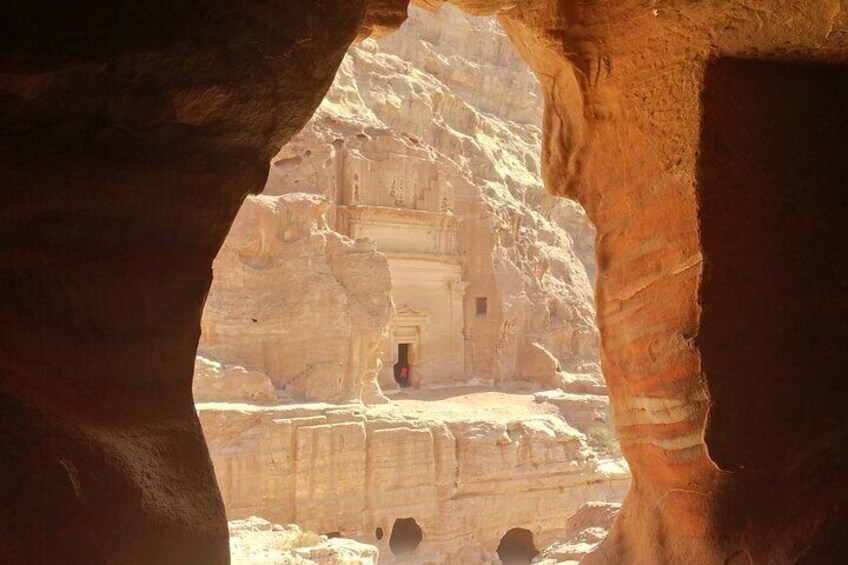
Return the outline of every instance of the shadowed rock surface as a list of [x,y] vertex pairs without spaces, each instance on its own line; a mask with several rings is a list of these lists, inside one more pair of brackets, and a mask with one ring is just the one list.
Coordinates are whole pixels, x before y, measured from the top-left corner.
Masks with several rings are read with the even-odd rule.
[[322,98],[343,55],[365,17],[365,1],[188,2],[179,0],[109,3],[6,2],[0,9],[0,168],[3,177],[0,279],[0,429],[2,433],[0,481],[0,551],[6,561],[18,563],[227,563],[227,533],[224,511],[192,401],[191,382],[201,312],[211,279],[211,264],[246,193],[261,190],[270,157],[304,124]]

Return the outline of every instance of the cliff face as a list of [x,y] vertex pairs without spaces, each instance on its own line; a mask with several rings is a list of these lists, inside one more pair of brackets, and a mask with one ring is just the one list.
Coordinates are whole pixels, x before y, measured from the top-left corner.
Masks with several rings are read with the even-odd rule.
[[[214,360],[266,373],[277,392],[278,399],[341,402],[357,400],[378,401],[376,380],[383,345],[394,310],[390,295],[391,283],[387,260],[366,241],[354,242],[327,228],[324,216],[329,204],[314,194],[291,194],[283,196],[251,196],[245,201],[213,265],[214,279],[206,304],[199,353]],[[200,395],[197,400],[237,400],[220,395]],[[195,391],[209,380],[198,370],[195,380]]]
[[[626,465],[598,441],[597,430],[610,427],[609,407],[598,368],[597,334],[588,266],[593,269],[591,226],[579,206],[547,195],[540,179],[541,121],[539,85],[494,19],[470,17],[449,6],[434,19],[414,8],[404,29],[380,43],[369,40],[351,50],[313,120],[274,159],[264,195],[247,198],[214,264],[215,276],[206,307],[195,384],[199,412],[230,519],[254,515],[320,532],[336,532],[379,547],[382,563],[409,562],[394,554],[389,538],[397,519],[413,518],[424,534],[415,557],[419,562],[469,565],[498,562],[496,552],[503,535],[516,528],[527,532],[539,548],[564,536],[567,517],[588,500],[620,501],[630,481]],[[375,381],[382,353],[383,375],[395,361],[380,346],[418,322],[424,333],[411,368],[422,390],[400,390],[390,374],[379,382],[392,390],[390,405],[372,406],[381,398]],[[492,392],[492,385],[514,386],[519,382],[540,394]],[[444,362],[458,328],[461,364]],[[225,384],[250,375],[253,385],[237,389]],[[263,372],[279,397],[268,403]],[[486,311],[479,312],[478,299],[486,298]]]
[[430,398],[413,407],[404,402],[380,406],[308,404],[267,407],[243,404],[200,403],[198,408],[230,519],[258,516],[283,524],[295,523],[305,529],[323,533],[334,532],[380,548],[381,563],[408,563],[390,548],[390,535],[398,519],[413,518],[424,534],[415,556],[418,562],[459,565],[490,564],[503,534],[514,527],[528,530],[539,548],[565,537],[567,519],[585,501],[621,501],[630,483],[627,468],[608,460],[600,460],[582,433],[570,426],[558,409],[527,396],[506,395],[496,399],[465,398],[442,403]]
[[[457,249],[465,288],[465,369],[459,378],[496,384],[521,378],[557,387],[566,377],[556,369],[585,374],[600,385],[597,335],[591,286],[594,275],[593,229],[577,204],[547,195],[540,179],[541,129],[541,94],[538,83],[494,19],[472,17],[448,5],[434,15],[411,7],[409,19],[400,31],[377,42],[370,40],[352,48],[340,67],[335,83],[311,122],[280,152],[273,164],[265,192],[275,194],[306,190],[325,195],[338,209],[330,214],[330,224],[345,232],[347,209],[364,204],[448,213],[458,219]],[[474,297],[485,297],[489,304],[484,318],[475,311]],[[392,251],[392,243],[377,237],[377,249]]]

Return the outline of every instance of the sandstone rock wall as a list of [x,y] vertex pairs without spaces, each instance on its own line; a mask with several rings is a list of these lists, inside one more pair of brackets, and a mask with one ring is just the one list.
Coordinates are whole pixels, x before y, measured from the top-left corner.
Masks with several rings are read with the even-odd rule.
[[[306,190],[325,195],[338,209],[329,214],[331,226],[352,236],[349,219],[362,205],[429,211],[457,217],[456,248],[442,248],[434,242],[428,259],[433,262],[438,254],[456,253],[461,266],[463,323],[460,328],[463,366],[440,365],[421,379],[426,384],[447,384],[469,379],[496,384],[523,379],[549,384],[557,380],[557,369],[587,374],[600,381],[591,281],[594,275],[593,228],[575,203],[546,195],[540,178],[541,96],[538,83],[493,18],[472,18],[449,6],[432,15],[412,7],[409,20],[400,31],[378,42],[370,41],[350,49],[333,86],[312,121],[275,159],[265,192],[275,194]],[[399,223],[394,230],[370,232],[381,252],[410,252],[401,242],[413,228]],[[407,296],[450,292],[429,289],[406,292],[395,276],[395,299],[399,308],[408,304],[422,310],[431,310]],[[559,366],[535,362],[533,343],[555,356]],[[487,313],[480,315],[475,303],[479,297],[488,301]],[[396,357],[390,346],[385,352],[387,370]],[[395,258],[392,271],[399,274],[406,268]],[[434,348],[443,352],[456,347],[450,342]],[[444,317],[441,310],[432,313],[431,318]],[[380,381],[392,387],[391,376]]]
[[[634,474],[634,485],[608,538],[586,563],[739,563],[838,562],[848,556],[848,547],[835,536],[846,533],[845,468],[826,455],[848,428],[845,419],[831,418],[833,398],[845,397],[844,380],[837,390],[828,376],[797,380],[799,366],[841,366],[834,343],[846,324],[843,276],[822,265],[845,265],[846,245],[825,249],[824,241],[847,241],[834,215],[845,214],[845,186],[845,130],[833,127],[848,114],[845,95],[847,47],[845,2],[784,0],[726,3],[634,2],[526,2],[501,15],[501,22],[542,81],[545,94],[543,169],[548,189],[580,200],[598,229],[597,305],[604,365],[620,440]],[[811,312],[819,312],[828,322],[812,322]],[[816,487],[801,478],[816,474]]]
[[532,531],[540,548],[564,535],[568,517],[586,500],[620,501],[630,482],[626,468],[599,461],[582,434],[568,425],[559,414],[528,414],[524,419],[467,417],[439,418],[414,417],[393,406],[366,408],[360,405],[310,405],[267,407],[226,404],[199,404],[198,409],[215,462],[216,472],[230,520],[257,515],[277,523],[296,523],[303,528],[323,533],[335,532],[379,547],[385,563],[393,562],[389,539],[396,518],[414,518],[423,531],[423,540],[415,556],[427,562],[466,565],[484,563],[482,556],[493,554],[501,537],[511,528],[522,527]]
[[[280,400],[319,400],[335,403],[354,400],[380,401],[376,378],[381,365],[380,356],[394,310],[390,295],[391,282],[387,260],[365,240],[354,242],[327,228],[324,216],[329,204],[314,194],[292,194],[281,196],[251,196],[245,201],[213,266],[214,278],[204,312],[200,353],[218,362],[237,365],[266,374]],[[198,370],[195,379],[195,392],[209,380]],[[199,400],[249,400],[247,396],[236,398],[200,396]]]
[[[256,516],[325,533],[333,532],[381,547],[383,563],[395,559],[388,543],[395,519],[414,518],[425,534],[415,560],[462,565],[493,563],[500,538],[513,528],[527,528],[540,548],[564,535],[567,517],[587,500],[621,501],[630,478],[613,445],[602,445],[596,431],[610,427],[609,406],[598,371],[597,338],[587,265],[594,265],[591,247],[576,243],[566,230],[574,228],[582,242],[594,230],[579,207],[545,194],[539,174],[540,121],[538,84],[493,19],[471,18],[449,7],[432,20],[416,9],[407,27],[382,45],[370,41],[352,50],[314,119],[275,158],[264,195],[247,199],[214,265],[215,277],[204,316],[200,353],[225,365],[215,372],[199,359],[195,390],[208,392],[198,407],[229,518]],[[555,389],[532,397],[525,414],[505,418],[497,401],[482,415],[464,417],[461,402],[449,416],[432,414],[437,402],[414,414],[397,405],[382,409],[344,404],[348,400],[374,400],[345,388],[363,383],[376,390],[377,356],[349,355],[347,347],[363,342],[383,361],[380,385],[397,388],[391,372],[398,339],[412,345],[413,384],[426,388],[472,382],[507,386],[522,380],[533,388]],[[251,394],[263,400],[266,388],[257,372],[266,374],[280,396],[275,406],[243,396],[222,384],[230,365],[248,368],[260,388]],[[360,249],[344,272],[372,283],[367,287],[338,284],[332,251],[337,247]],[[370,325],[345,323],[363,309]],[[389,288],[396,307],[395,318],[387,305]],[[379,259],[363,238],[374,240]]]

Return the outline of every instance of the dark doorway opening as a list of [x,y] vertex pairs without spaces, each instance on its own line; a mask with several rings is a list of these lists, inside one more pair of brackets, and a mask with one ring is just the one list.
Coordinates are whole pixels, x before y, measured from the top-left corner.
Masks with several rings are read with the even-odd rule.
[[382,527],[377,527],[375,531],[375,536],[377,540],[382,540],[384,536],[384,532]]
[[[739,523],[725,522],[730,531],[749,523],[799,524],[793,514],[802,512],[809,523],[846,523],[848,501],[844,478],[848,472],[848,420],[834,400],[848,397],[848,379],[843,378],[848,359],[845,337],[848,333],[848,133],[848,67],[800,61],[765,61],[722,58],[711,61],[706,69],[698,173],[698,209],[705,269],[700,291],[701,323],[696,340],[710,393],[710,410],[705,438],[711,459],[723,469],[739,473],[736,488],[725,495],[739,511],[728,511]],[[844,533],[808,551],[811,563],[839,562],[846,548]]]
[[397,556],[409,554],[416,550],[423,538],[423,533],[416,521],[412,518],[401,518],[396,520],[393,526],[389,542],[390,550]]
[[502,538],[497,549],[497,553],[504,565],[529,565],[539,552],[535,545],[533,535],[529,530],[521,528],[515,528],[506,532]]
[[398,346],[398,360],[394,367],[394,376],[395,380],[401,388],[406,388],[410,386],[411,382],[410,378],[411,369],[409,361],[409,354],[410,344],[404,343],[400,343]]
[[475,302],[476,316],[479,318],[486,318],[488,310],[487,297],[477,297]]

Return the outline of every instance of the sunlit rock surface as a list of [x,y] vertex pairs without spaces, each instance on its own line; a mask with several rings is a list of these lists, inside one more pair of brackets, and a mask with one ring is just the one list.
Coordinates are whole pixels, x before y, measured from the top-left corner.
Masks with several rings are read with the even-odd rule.
[[[404,30],[380,42],[368,41],[352,49],[313,121],[274,159],[264,195],[248,199],[216,261],[201,343],[196,390],[227,379],[206,376],[210,362],[268,376],[279,399],[275,406],[246,396],[198,397],[198,409],[230,520],[256,516],[322,533],[335,533],[379,547],[381,563],[477,565],[499,563],[496,552],[502,537],[513,528],[527,529],[539,549],[566,536],[568,518],[585,501],[621,501],[629,485],[629,472],[612,437],[609,403],[599,369],[593,298],[593,229],[578,205],[547,195],[540,179],[541,121],[539,85],[494,19],[472,18],[449,6],[434,16],[414,9]],[[409,555],[395,555],[390,540],[396,519],[413,518],[424,534],[420,545]],[[345,266],[365,286],[339,285],[328,249],[359,249]],[[399,389],[392,372],[401,342],[411,347],[412,389]],[[358,309],[371,314],[358,326],[345,321]],[[350,347],[366,342],[368,355],[348,353]],[[259,390],[245,391],[264,399],[264,386]]]
[[552,544],[541,552],[532,563],[539,565],[576,565],[587,555],[592,552],[607,535],[620,509],[620,504],[593,502],[581,506],[568,520],[567,532],[563,539]]
[[[390,295],[390,276],[387,261],[367,240],[353,241],[327,228],[324,216],[328,204],[317,195],[291,194],[282,196],[261,195],[248,197],[213,265],[214,277],[204,313],[200,354],[218,362],[237,365],[267,375],[281,400],[320,400],[338,402],[355,400],[378,401],[375,377],[380,366],[381,349],[394,311]],[[202,395],[197,400],[240,400],[233,397]],[[201,372],[195,380],[195,392],[208,381]],[[197,368],[206,366],[198,361]]]
[[[579,197],[598,228],[598,309],[605,369],[621,438],[637,479],[596,563],[844,563],[848,548],[845,379],[836,378],[845,360],[845,158],[845,65],[848,60],[848,11],[839,0],[760,0],[708,2],[622,0],[614,2],[456,0],[467,9],[497,12],[545,85],[543,168],[549,190]],[[314,0],[197,3],[128,0],[110,5],[32,2],[0,3],[3,192],[0,350],[3,354],[0,490],[5,493],[0,542],[5,559],[17,562],[227,563],[224,511],[191,401],[191,375],[212,261],[246,193],[261,188],[270,158],[307,120],[324,95],[346,48],[354,37],[383,34],[403,20],[404,1]],[[439,0],[415,0],[434,8]]]
[[568,519],[584,501],[620,501],[629,485],[629,472],[620,460],[601,458],[586,436],[568,425],[567,418],[552,405],[535,402],[531,395],[507,394],[486,398],[482,393],[439,399],[401,400],[382,406],[304,404],[274,407],[206,403],[197,405],[230,520],[257,515],[278,523],[295,523],[306,529],[324,533],[334,532],[379,547],[384,563],[393,555],[388,543],[395,519],[413,517],[424,533],[415,555],[439,564],[476,565],[494,552],[506,530],[518,527],[531,531],[539,548],[566,537]]
[[231,561],[232,565],[376,565],[379,559],[379,552],[375,547],[344,538],[332,538],[312,532],[305,532],[296,525],[291,524],[287,525],[275,524],[254,515],[246,519],[229,521]]
[[[577,204],[547,195],[540,177],[542,101],[538,83],[494,19],[469,17],[450,5],[432,14],[413,8],[402,30],[378,42],[368,41],[351,49],[341,66],[336,81],[311,122],[274,160],[265,193],[275,194],[308,191],[324,195],[334,206],[328,214],[329,226],[352,237],[371,237],[391,261],[393,294],[399,312],[408,307],[410,318],[396,321],[385,351],[381,385],[394,386],[390,368],[397,359],[397,343],[412,342],[417,354],[412,372],[418,386],[445,385],[465,380],[493,384],[519,380],[557,387],[563,370],[589,375],[599,383],[598,344],[591,285],[594,278],[593,228]],[[430,328],[404,333],[398,326],[419,327],[416,318],[428,317]],[[483,314],[477,300],[487,301]]]
[[597,229],[597,318],[601,334],[603,366],[621,446],[633,472],[634,483],[608,536],[584,563],[840,563],[848,556],[848,499],[846,453],[848,379],[833,379],[830,368],[848,365],[844,336],[848,328],[846,207],[848,86],[848,13],[844,3],[831,0],[760,0],[722,3],[663,1],[573,2],[520,2],[498,16],[513,41],[542,81],[545,104],[542,170],[549,191],[580,200]]

